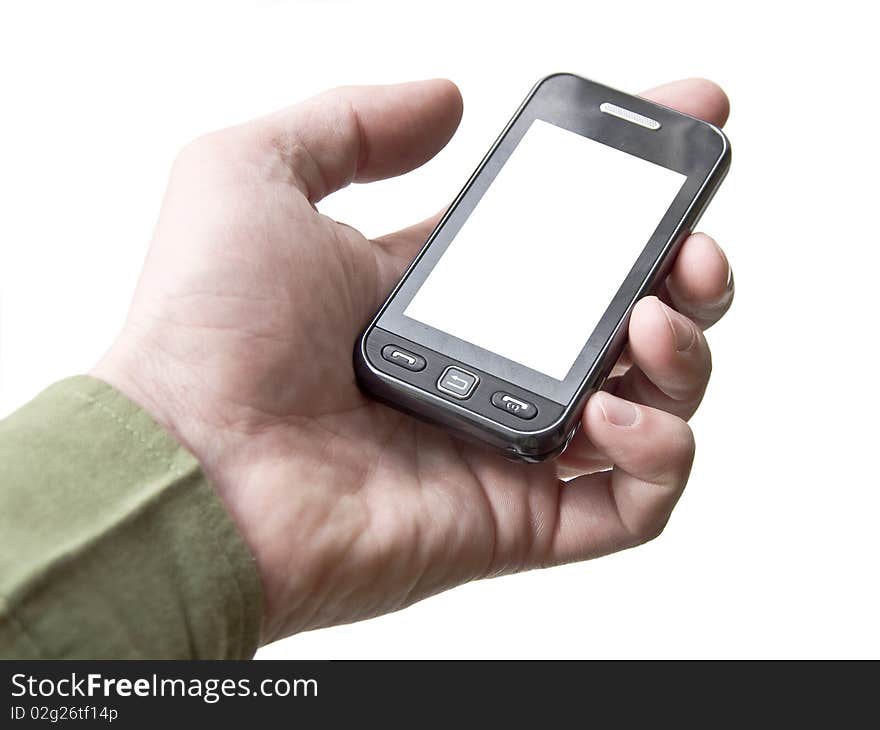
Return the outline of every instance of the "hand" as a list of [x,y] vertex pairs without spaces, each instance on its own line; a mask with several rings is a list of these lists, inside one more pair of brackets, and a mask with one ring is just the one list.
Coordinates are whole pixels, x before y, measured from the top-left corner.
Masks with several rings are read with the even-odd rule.
[[[257,559],[265,594],[263,640],[388,612],[468,580],[598,556],[645,542],[660,533],[684,487],[693,458],[694,442],[686,421],[697,408],[710,375],[710,353],[701,330],[722,316],[733,295],[727,260],[711,238],[697,233],[685,243],[661,297],[641,300],[631,317],[629,350],[606,388],[587,403],[580,432],[559,461],[535,465],[516,464],[368,399],[357,388],[351,367],[353,342],[433,228],[436,218],[373,241],[318,212],[314,204],[344,185],[400,175],[426,162],[446,144],[458,125],[462,107],[459,92],[451,82],[436,80],[384,87],[338,89],[262,119],[205,136],[187,146],[176,161],[151,249],[126,323],[118,339],[93,372],[145,407],[197,456]],[[644,96],[721,125],[729,109],[723,92],[710,82],[690,79],[655,89]]]

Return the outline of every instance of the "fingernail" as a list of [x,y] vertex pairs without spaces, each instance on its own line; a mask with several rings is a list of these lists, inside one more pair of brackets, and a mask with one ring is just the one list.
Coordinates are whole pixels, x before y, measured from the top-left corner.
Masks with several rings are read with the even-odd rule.
[[639,415],[638,407],[627,401],[603,392],[599,392],[597,396],[599,400],[599,405],[606,420],[613,425],[620,427],[628,427],[632,426],[637,422]]
[[716,252],[719,257],[724,265],[726,269],[730,270],[729,262],[726,255],[724,251],[714,238],[709,237],[709,238],[714,246]]
[[674,340],[674,345],[677,352],[684,352],[690,350],[696,341],[696,327],[687,318],[658,300],[672,332]]
[[726,284],[724,292],[719,299],[719,301],[724,302],[732,293],[734,289],[734,282],[732,269],[725,253],[718,243],[713,239],[711,239],[717,254],[721,260],[727,272]]
[[735,285],[733,273],[732,268],[728,267],[728,275],[726,287],[726,296],[731,296],[735,289]]

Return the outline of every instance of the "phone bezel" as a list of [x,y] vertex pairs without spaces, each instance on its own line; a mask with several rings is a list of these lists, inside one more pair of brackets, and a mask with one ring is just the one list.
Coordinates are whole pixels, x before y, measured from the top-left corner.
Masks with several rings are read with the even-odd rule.
[[[730,146],[724,134],[714,125],[571,74],[554,74],[543,79],[535,86],[455,200],[364,333],[356,354],[367,380],[385,380],[379,391],[384,399],[395,403],[395,381],[406,392],[413,386],[389,374],[383,364],[377,369],[370,364],[366,343],[373,328],[395,334],[430,351],[441,353],[452,361],[493,376],[562,406],[561,423],[607,373],[607,361],[618,353],[625,334],[621,332],[636,301],[650,291],[685,234],[693,227],[730,165]],[[534,119],[540,119],[686,175],[683,185],[630,270],[563,382],[406,317],[403,312],[526,132]],[[413,393],[401,393],[402,405],[418,413],[426,403],[458,412],[467,420],[486,422],[485,414],[467,417],[467,403],[452,404],[439,393],[416,394],[420,407],[413,408]],[[661,122],[659,129],[653,131],[598,110],[607,101]],[[529,433],[528,422],[512,429],[499,417],[501,430]],[[437,414],[426,413],[426,417],[437,420]]]

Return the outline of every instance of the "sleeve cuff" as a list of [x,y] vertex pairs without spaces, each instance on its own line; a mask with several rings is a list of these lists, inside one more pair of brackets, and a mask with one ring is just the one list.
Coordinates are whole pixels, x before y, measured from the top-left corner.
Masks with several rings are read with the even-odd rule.
[[107,384],[85,375],[61,381],[0,423],[0,656],[7,658],[249,658],[258,646],[262,608],[261,584],[254,560],[197,461],[143,410]]

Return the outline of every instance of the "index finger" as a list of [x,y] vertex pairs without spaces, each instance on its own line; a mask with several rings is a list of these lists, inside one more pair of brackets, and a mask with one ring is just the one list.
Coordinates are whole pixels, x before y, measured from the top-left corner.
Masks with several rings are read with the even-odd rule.
[[692,78],[672,82],[650,89],[640,94],[643,98],[703,120],[720,127],[727,121],[730,108],[728,98],[720,86],[710,80],[699,78]]

